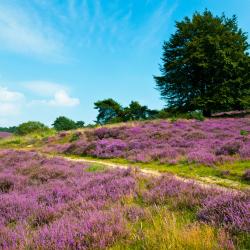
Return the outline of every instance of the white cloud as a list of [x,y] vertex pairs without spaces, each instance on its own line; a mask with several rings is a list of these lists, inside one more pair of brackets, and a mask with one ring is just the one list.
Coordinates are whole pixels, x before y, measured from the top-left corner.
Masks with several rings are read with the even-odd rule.
[[0,116],[5,116],[3,117],[13,115],[18,115],[20,112],[19,104],[9,103],[0,103]]
[[21,107],[24,102],[25,98],[23,94],[19,92],[13,91],[8,90],[6,87],[1,87],[0,85],[0,118],[3,119],[8,116],[18,115],[20,112]]
[[62,90],[67,91],[68,91],[68,88],[65,86],[64,85],[48,81],[32,81],[24,83],[23,82],[23,86],[28,89],[34,93],[39,95],[42,96],[54,96],[55,93]]
[[54,99],[53,99],[49,101],[48,102],[49,105],[53,106],[68,107],[72,107],[76,106],[80,104],[80,102],[78,98],[74,98],[70,97],[66,91],[62,90],[58,91],[54,94]]
[[0,37],[1,47],[15,52],[32,55],[38,57],[45,59],[49,57],[50,60],[63,61],[62,50],[63,45],[60,38],[58,33],[50,27],[43,23],[35,14],[32,10],[25,10],[20,6],[15,5],[10,3],[4,4],[4,2],[0,2]]
[[21,93],[13,91],[9,91],[6,87],[1,87],[0,85],[0,102],[16,102],[24,99],[24,95]]
[[40,96],[47,97],[50,99],[34,100],[30,103],[33,104],[40,104],[57,107],[72,107],[76,106],[80,104],[80,100],[78,98],[72,97],[70,96],[68,87],[65,86],[57,83],[46,81],[31,81],[33,82],[24,83],[24,86],[31,91]]

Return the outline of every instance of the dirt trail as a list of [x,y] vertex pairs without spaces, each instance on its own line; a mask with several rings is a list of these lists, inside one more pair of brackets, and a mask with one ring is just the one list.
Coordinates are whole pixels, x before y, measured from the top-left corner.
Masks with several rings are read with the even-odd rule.
[[[178,176],[179,175],[172,175],[176,178],[180,180],[185,182],[189,182],[191,181],[205,188],[212,189],[214,189],[215,188],[225,192],[229,192],[238,193],[242,192],[242,191],[231,188],[225,187],[212,183],[205,183],[205,182],[193,179],[190,179]],[[113,163],[109,163],[101,160],[81,159],[76,159],[71,157],[63,156],[59,156],[69,161],[79,162],[86,163],[92,163],[99,164],[105,166],[109,168],[118,168],[127,169],[131,167],[128,165],[119,164]],[[150,176],[153,176],[158,177],[163,175],[163,173],[159,173],[161,172],[155,170],[145,169],[139,168],[139,171],[143,174]]]

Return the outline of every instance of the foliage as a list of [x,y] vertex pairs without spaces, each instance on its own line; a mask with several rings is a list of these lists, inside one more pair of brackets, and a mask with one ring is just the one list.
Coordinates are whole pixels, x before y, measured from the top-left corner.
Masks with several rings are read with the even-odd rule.
[[98,114],[97,118],[96,123],[101,124],[111,123],[123,121],[121,120],[123,110],[121,105],[112,99],[110,98],[111,99],[107,99],[100,101],[98,101],[94,103],[95,107],[94,108],[98,110]]
[[36,132],[44,132],[49,130],[49,128],[40,122],[34,121],[29,121],[24,123],[23,123],[19,125],[16,129],[15,133],[18,135],[25,135]]
[[139,120],[143,120],[157,118],[158,112],[157,110],[150,110],[147,106],[143,106],[139,103],[136,101],[132,101],[129,105],[128,107],[123,107],[118,103],[112,99],[104,99],[106,100],[99,101],[95,103],[95,109],[99,110],[98,111],[98,114],[96,123],[101,125],[106,124],[113,123],[130,121]]
[[83,121],[77,121],[76,123],[76,127],[79,128],[84,128],[85,124],[85,122]]
[[84,126],[84,122],[82,121],[78,121],[76,122],[64,116],[61,116],[57,118],[56,119],[53,124],[52,124],[54,128],[58,131],[65,131],[79,128],[83,128]]
[[220,16],[214,16],[210,11],[206,10],[202,13],[196,12],[191,19],[186,16],[183,21],[176,22],[176,31],[171,37],[169,41],[164,42],[163,51],[163,60],[161,68],[162,75],[155,77],[157,86],[160,91],[162,98],[166,100],[169,107],[174,108],[182,112],[201,110],[205,116],[210,116],[212,112],[234,109],[238,110],[249,107],[250,103],[249,97],[250,85],[250,78],[249,74],[250,70],[250,59],[247,50],[249,46],[247,40],[247,35],[242,30],[238,28],[236,16],[227,19],[224,15]]
[[12,126],[14,127],[0,127],[0,132],[4,132],[15,133],[16,131],[16,126]]

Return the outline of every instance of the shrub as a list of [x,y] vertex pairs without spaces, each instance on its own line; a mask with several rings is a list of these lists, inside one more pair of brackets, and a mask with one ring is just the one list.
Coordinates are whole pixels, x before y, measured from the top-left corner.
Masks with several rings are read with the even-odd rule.
[[199,211],[198,215],[198,219],[207,222],[220,226],[224,226],[230,230],[237,231],[243,231],[250,232],[250,222],[249,217],[250,205],[250,201],[249,197],[243,194],[242,195],[238,194],[239,195],[228,193],[224,193],[217,196],[209,196],[203,203],[203,208]]
[[188,113],[187,117],[190,119],[195,119],[199,121],[204,121],[205,117],[203,116],[202,112],[198,111],[193,111],[189,113]]
[[57,131],[61,131],[75,129],[77,128],[77,124],[72,120],[66,117],[62,116],[61,116],[57,118],[56,119],[52,125]]
[[34,121],[31,121],[20,124],[16,129],[16,132],[14,132],[18,135],[25,135],[36,132],[44,132],[49,130],[49,128],[40,122]]

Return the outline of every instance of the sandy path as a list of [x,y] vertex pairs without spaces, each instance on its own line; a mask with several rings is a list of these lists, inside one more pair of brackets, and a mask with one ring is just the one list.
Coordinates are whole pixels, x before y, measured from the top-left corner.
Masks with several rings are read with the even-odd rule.
[[[179,175],[172,175],[176,178],[182,181],[187,182],[193,182],[205,188],[212,189],[218,189],[225,192],[230,192],[237,193],[242,192],[242,191],[231,188],[225,187],[212,183],[206,183],[202,181],[193,179],[190,179],[178,176]],[[78,159],[74,158],[65,156],[59,156],[69,161],[79,162],[86,163],[92,163],[99,164],[105,166],[109,168],[116,168],[127,169],[131,167],[128,165],[112,163],[110,163],[100,160],[82,159],[84,158]],[[159,171],[147,169],[138,168],[138,172],[139,171],[143,174],[144,174],[148,176],[153,176],[158,177],[163,175],[166,173],[160,173]]]

